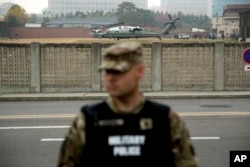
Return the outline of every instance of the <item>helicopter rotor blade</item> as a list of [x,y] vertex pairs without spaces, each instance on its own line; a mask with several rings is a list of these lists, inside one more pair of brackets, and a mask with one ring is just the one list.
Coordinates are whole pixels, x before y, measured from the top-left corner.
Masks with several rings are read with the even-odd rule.
[[118,22],[120,23],[105,25],[107,26],[103,26],[103,28],[107,28],[115,26],[124,25],[126,23],[122,22]]
[[172,19],[172,18],[170,14],[168,14],[170,21],[164,24],[164,25],[171,24],[174,29],[176,29],[175,24],[176,21],[180,19],[181,18],[177,18],[173,20]]
[[181,18],[177,18],[173,20],[174,22],[180,19]]
[[172,18],[170,14],[168,14],[170,20],[172,21]]

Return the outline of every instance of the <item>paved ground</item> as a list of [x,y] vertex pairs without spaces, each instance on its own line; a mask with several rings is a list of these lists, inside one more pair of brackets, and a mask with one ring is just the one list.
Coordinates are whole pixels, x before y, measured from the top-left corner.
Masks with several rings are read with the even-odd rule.
[[[5,93],[0,94],[0,101],[26,101],[33,100],[31,101],[38,100],[87,100],[100,99],[104,99],[109,95],[106,93],[92,93],[88,92],[86,93],[29,93],[25,94],[21,93],[16,94],[10,93],[12,94],[3,94]],[[161,99],[165,98],[166,99],[175,99],[180,98],[184,99],[197,98],[250,98],[250,91],[222,91],[202,92],[198,91],[186,92],[182,92],[177,91],[173,92],[144,92],[144,95],[148,98]]]

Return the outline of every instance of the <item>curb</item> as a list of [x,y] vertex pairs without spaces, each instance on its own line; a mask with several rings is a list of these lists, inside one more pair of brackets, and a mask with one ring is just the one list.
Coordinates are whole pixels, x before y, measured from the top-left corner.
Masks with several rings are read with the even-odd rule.
[[[0,101],[46,101],[65,100],[102,100],[107,98],[109,94],[105,93],[29,93],[27,94],[0,94]],[[228,91],[223,91],[225,92],[145,92],[143,93],[146,98],[151,99],[207,99],[226,98],[250,98],[250,91],[236,91],[232,92]]]

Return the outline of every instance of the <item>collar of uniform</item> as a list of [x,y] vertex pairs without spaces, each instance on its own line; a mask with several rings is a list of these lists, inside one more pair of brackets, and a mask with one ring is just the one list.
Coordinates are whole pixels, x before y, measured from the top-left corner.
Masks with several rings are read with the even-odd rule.
[[[143,107],[145,103],[145,98],[143,94],[141,92],[142,97],[140,102],[138,106],[136,106],[134,110],[132,112],[128,112],[131,113],[135,114],[140,112],[140,111]],[[115,105],[115,104],[112,98],[109,96],[107,100],[107,103],[110,108],[113,112],[117,113],[119,112],[116,106]]]

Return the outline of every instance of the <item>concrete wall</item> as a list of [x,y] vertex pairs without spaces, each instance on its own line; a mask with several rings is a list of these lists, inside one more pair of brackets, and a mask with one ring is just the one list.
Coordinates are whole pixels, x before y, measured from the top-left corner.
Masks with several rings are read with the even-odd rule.
[[[26,44],[20,44],[0,44],[0,93],[29,93],[62,92],[100,92],[104,91],[103,80],[102,76],[98,69],[102,59],[102,52],[112,43],[103,44],[103,43],[63,44],[42,44],[38,43]],[[242,56],[245,50],[250,47],[250,43],[235,43],[227,44],[222,42],[208,43],[175,43],[171,44],[167,43],[155,42],[153,43],[147,43],[143,44],[143,49],[145,68],[146,74],[142,81],[140,86],[143,91],[213,91],[250,90],[250,71],[244,71],[245,62]]]

